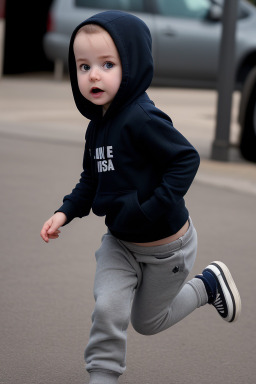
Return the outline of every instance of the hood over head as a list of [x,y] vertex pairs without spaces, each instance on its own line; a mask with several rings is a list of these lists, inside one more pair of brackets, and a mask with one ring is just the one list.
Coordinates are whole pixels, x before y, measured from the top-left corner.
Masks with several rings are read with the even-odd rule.
[[94,104],[84,98],[80,92],[77,81],[76,66],[73,48],[74,39],[78,30],[83,26],[87,24],[97,24],[106,30],[112,38],[116,46],[120,56],[122,67],[122,80],[118,91],[104,117],[110,116],[125,105],[144,93],[151,83],[153,76],[153,61],[151,49],[152,41],[150,32],[147,26],[142,20],[135,16],[125,12],[119,11],[107,11],[95,15],[89,18],[76,27],[71,37],[69,51],[69,68],[71,84],[76,106],[82,115],[91,120],[101,118],[102,114],[102,107]]

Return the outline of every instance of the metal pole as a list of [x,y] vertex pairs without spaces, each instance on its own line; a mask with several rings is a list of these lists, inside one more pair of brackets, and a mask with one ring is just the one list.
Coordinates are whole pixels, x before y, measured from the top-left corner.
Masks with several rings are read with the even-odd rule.
[[0,80],[3,74],[4,53],[5,37],[5,0],[0,0]]
[[220,48],[219,65],[218,92],[217,117],[215,137],[212,147],[212,159],[222,161],[228,161],[229,157],[229,146],[230,126],[232,102],[232,95],[234,87],[234,77],[235,45],[235,37],[237,14],[239,0],[225,0],[224,3],[223,20],[221,44]]

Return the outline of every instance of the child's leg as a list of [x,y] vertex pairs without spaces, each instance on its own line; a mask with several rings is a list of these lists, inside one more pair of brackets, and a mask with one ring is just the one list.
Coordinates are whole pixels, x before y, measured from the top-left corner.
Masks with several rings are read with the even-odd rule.
[[195,261],[197,249],[197,234],[190,219],[190,226],[187,232],[183,237],[172,243],[166,245],[155,247],[142,247],[125,243],[134,253],[135,258],[140,262],[142,267],[143,279],[135,294],[132,311],[132,322],[135,329],[142,334],[153,334],[165,330],[185,317],[198,307],[207,303],[208,297],[204,285],[201,280],[195,278],[185,284],[185,281]]
[[135,288],[140,278],[141,272],[139,266],[131,253],[119,241],[109,234],[103,237],[102,246],[96,253],[97,266],[94,285],[95,307],[92,317],[92,325],[90,339],[85,352],[85,359],[87,363],[87,369],[91,376],[90,383],[105,384],[113,384],[117,382],[118,377],[125,369],[126,343],[126,331],[130,320],[131,304],[133,297]]

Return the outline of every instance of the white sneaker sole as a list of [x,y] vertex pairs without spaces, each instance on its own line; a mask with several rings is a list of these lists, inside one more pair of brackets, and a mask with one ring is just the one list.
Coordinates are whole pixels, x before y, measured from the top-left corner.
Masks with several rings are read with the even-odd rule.
[[218,261],[214,261],[209,265],[205,268],[211,270],[216,276],[221,287],[227,304],[228,312],[227,316],[222,318],[228,322],[235,322],[238,318],[241,312],[241,300],[239,292],[236,286],[233,278],[227,266],[222,262]]

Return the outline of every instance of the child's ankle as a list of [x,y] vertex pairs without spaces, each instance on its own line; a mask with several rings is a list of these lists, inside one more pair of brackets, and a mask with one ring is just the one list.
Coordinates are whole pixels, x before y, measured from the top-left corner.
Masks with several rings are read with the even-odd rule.
[[194,277],[201,279],[203,282],[205,286],[206,291],[208,296],[208,303],[210,304],[214,302],[216,298],[217,294],[217,283],[215,277],[211,273],[206,270],[204,270],[202,275],[197,275]]

